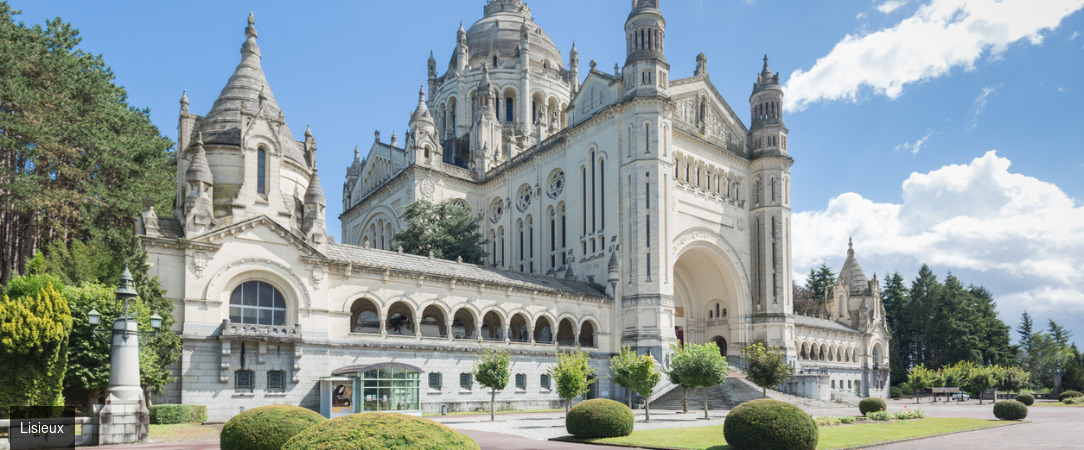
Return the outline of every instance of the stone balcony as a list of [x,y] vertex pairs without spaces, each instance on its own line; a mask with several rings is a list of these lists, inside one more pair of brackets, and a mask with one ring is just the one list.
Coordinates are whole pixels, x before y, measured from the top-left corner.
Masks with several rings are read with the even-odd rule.
[[254,341],[277,342],[300,342],[302,339],[302,332],[300,324],[296,324],[291,326],[285,325],[267,325],[232,323],[229,319],[224,319],[221,328],[220,340],[235,340]]

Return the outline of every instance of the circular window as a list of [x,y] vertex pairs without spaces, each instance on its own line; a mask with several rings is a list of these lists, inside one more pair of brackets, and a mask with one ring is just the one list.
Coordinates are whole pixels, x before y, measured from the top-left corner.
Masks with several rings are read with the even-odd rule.
[[469,209],[469,205],[468,204],[465,200],[460,198],[457,198],[453,200],[453,204],[459,207]]
[[555,198],[563,192],[565,181],[565,176],[563,170],[558,169],[551,173],[548,182],[547,194],[552,198]]
[[499,221],[503,213],[504,205],[504,201],[499,197],[494,199],[491,205],[490,210],[490,218],[491,222],[496,223]]
[[518,194],[518,198],[517,205],[520,211],[524,211],[530,206],[533,199],[533,194],[532,190],[530,186],[525,183],[519,190]]

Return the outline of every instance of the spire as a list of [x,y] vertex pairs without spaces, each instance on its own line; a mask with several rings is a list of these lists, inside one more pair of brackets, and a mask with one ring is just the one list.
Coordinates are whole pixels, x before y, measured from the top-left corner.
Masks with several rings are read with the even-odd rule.
[[773,74],[770,69],[768,63],[768,56],[765,54],[763,58],[763,64],[762,71],[757,76],[757,80],[754,86],[753,94],[771,88],[779,89],[779,74],[777,73]]
[[578,51],[576,47],[575,41],[573,41],[571,50],[570,51],[570,57],[574,59],[578,59]]
[[189,102],[188,98],[186,94],[186,90],[182,90],[182,96],[180,99],[181,111],[182,113],[186,113],[188,112]]
[[479,85],[478,90],[479,93],[484,92],[487,94],[491,94],[491,88],[492,88],[488,69],[488,65],[483,65],[483,78]]
[[325,197],[322,190],[316,168],[314,169],[311,176],[307,190],[304,197],[304,202],[308,204],[325,204]]
[[763,58],[763,63],[762,74],[769,75],[771,74],[768,63],[768,56],[765,54]]
[[423,122],[436,125],[435,124],[428,110],[425,100],[425,94],[424,87],[420,87],[418,92],[419,100],[417,107],[411,115],[411,127],[414,128],[418,125],[414,122]]
[[306,138],[310,138],[313,136],[311,130],[311,124],[307,124],[307,127],[305,132],[305,136]]
[[355,162],[359,162],[360,161],[359,156],[359,149],[357,145],[356,144],[354,151],[354,160]]
[[186,179],[189,181],[199,181],[208,184],[213,184],[213,176],[210,170],[208,162],[206,158],[202,137],[202,132],[198,132],[196,142],[196,152],[191,161],[186,172]]
[[853,237],[849,237],[848,242],[848,252],[847,250],[848,257],[853,257],[854,255],[853,242]]

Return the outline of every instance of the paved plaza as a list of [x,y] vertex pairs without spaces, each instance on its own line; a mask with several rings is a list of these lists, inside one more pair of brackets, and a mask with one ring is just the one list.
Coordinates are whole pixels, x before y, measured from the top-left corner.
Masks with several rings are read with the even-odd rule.
[[[890,449],[957,449],[967,446],[981,445],[984,449],[995,448],[1084,448],[1084,408],[1043,406],[1030,407],[1027,422],[1015,425],[959,433],[876,447]],[[566,435],[563,412],[545,413],[499,414],[496,422],[490,422],[487,415],[457,415],[431,418],[464,433],[479,442],[482,449],[518,450],[533,449],[613,448],[551,441],[549,439]],[[727,410],[709,410],[709,420],[702,420],[703,410],[693,411],[687,414],[673,411],[651,411],[651,423],[643,423],[643,410],[636,410],[636,429],[681,428],[723,424]],[[993,418],[991,404],[987,402],[980,406],[976,401],[948,404],[923,402],[916,405],[913,400],[890,400],[888,411],[919,408],[930,417],[950,417]],[[101,448],[170,450],[191,449],[209,450],[218,448],[217,438],[193,441],[120,446]],[[856,408],[805,408],[813,416],[833,416],[856,415]]]

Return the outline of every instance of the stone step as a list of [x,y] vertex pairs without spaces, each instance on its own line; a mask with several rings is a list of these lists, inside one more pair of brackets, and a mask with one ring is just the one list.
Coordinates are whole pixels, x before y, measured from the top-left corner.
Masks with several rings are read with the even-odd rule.
[[[707,389],[708,403],[708,409],[730,409],[746,401],[764,398],[764,391],[742,375],[737,376],[733,373],[726,380],[725,385],[719,385]],[[767,397],[804,407],[813,408],[841,408],[857,406],[857,402],[848,401],[834,402],[812,399],[796,396],[771,389],[767,389]],[[669,410],[682,410],[683,397],[681,388],[676,388],[668,392],[651,403],[652,409]],[[700,389],[693,389],[688,392],[689,410],[698,410],[703,408],[703,395]]]

